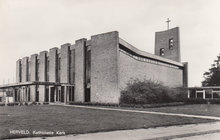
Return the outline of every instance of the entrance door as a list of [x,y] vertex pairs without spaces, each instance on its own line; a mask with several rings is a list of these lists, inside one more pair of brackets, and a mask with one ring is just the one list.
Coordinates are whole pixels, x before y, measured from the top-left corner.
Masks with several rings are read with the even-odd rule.
[[16,102],[18,102],[17,93],[17,89],[15,89],[14,96],[15,99],[13,100]]
[[69,101],[74,101],[74,86],[70,86],[69,89]]
[[38,102],[39,100],[39,91],[36,91],[36,96],[35,101]]
[[74,86],[69,86],[68,89],[69,101],[74,101]]
[[45,102],[49,102],[49,87],[46,87],[45,100]]
[[64,102],[64,96],[65,92],[64,94],[65,90],[64,88],[66,87],[62,86],[61,87],[61,96],[60,94],[61,98],[61,102]]
[[90,88],[86,88],[85,97],[85,102],[90,102]]
[[50,87],[50,102],[54,102],[55,89],[55,87]]

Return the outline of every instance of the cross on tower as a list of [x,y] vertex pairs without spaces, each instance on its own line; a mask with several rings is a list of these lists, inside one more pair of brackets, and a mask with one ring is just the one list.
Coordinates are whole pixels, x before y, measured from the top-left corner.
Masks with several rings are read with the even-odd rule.
[[169,30],[169,22],[171,22],[171,21],[168,17],[166,23],[167,21],[167,30]]

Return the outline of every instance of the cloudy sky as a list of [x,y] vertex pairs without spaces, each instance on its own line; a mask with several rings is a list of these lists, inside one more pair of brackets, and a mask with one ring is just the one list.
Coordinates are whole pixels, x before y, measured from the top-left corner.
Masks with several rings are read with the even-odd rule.
[[65,43],[74,43],[76,39],[85,38],[90,39],[91,35],[117,30],[122,38],[139,49],[152,53],[154,53],[154,39],[155,31],[159,31],[166,30],[166,25],[165,21],[169,17],[171,20],[170,28],[180,26],[181,52],[182,62],[188,61],[189,65],[189,86],[200,86],[203,79],[203,73],[208,70],[216,57],[220,52],[220,41],[218,33],[220,30],[220,0],[0,0],[0,84],[15,82],[15,68],[17,59],[45,50],[48,50],[53,47],[58,47]]

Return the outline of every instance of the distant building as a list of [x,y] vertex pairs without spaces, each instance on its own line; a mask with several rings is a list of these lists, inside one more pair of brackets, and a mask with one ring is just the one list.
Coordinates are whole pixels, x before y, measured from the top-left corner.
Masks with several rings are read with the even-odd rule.
[[193,99],[197,99],[212,100],[219,99],[220,97],[220,86],[210,86],[206,87],[189,87],[188,90],[188,98]]
[[3,90],[0,90],[0,103],[3,102],[5,102],[5,96]]
[[13,93],[14,101],[17,102],[23,101],[28,102],[61,102],[66,103],[71,101],[80,102],[118,103],[119,103],[120,91],[125,88],[126,84],[131,78],[136,79],[149,79],[161,82],[166,85],[172,87],[184,86],[187,87],[187,63],[180,63],[180,52],[179,29],[178,27],[172,29],[156,33],[155,46],[155,55],[139,50],[119,37],[119,33],[116,31],[92,36],[90,40],[82,39],[75,41],[75,44],[68,44],[61,45],[61,48],[53,48],[48,51],[43,51],[38,54],[34,54],[29,57],[25,57],[16,61],[16,83],[7,85],[0,86],[0,89],[10,90]]
[[0,103],[9,103],[14,102],[13,91],[7,90],[0,90]]

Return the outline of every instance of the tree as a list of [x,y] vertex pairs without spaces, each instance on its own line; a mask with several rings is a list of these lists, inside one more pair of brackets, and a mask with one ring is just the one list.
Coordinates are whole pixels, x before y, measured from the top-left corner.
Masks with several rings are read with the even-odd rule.
[[204,81],[202,81],[202,86],[220,86],[220,53],[217,57],[217,60],[214,60],[214,62],[211,66],[211,67],[207,73],[206,71],[203,75],[204,79]]

